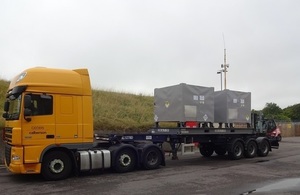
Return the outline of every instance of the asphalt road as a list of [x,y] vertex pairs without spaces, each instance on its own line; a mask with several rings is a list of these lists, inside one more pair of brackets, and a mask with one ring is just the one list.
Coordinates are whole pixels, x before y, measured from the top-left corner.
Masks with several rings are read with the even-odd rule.
[[147,171],[141,170],[123,174],[113,173],[109,171],[84,174],[80,176],[75,176],[62,181],[44,181],[40,176],[34,175],[14,175],[8,172],[4,167],[0,167],[0,194],[16,194],[20,195],[25,194],[60,194],[81,195],[96,194],[111,195],[126,194],[130,195],[141,194],[145,195],[149,194],[154,195],[182,194],[197,195],[211,194],[215,195],[254,194],[300,194],[300,137],[292,137],[290,138],[284,138],[280,145],[280,149],[274,150],[266,157],[258,157],[251,159],[243,159],[235,161],[230,160],[225,156],[223,157],[215,156],[208,158],[201,157],[199,153],[183,156],[179,156],[180,160],[173,161],[167,156],[167,166],[156,170]]

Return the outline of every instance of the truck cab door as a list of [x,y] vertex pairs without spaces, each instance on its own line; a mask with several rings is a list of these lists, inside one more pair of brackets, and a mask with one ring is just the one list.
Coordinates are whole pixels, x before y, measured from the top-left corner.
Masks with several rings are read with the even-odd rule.
[[39,153],[47,146],[55,144],[55,119],[53,105],[53,96],[39,93],[29,93],[31,94],[26,94],[24,99],[30,100],[24,107],[24,117],[20,120],[22,120],[21,126],[22,132],[22,141],[24,146],[24,163],[34,163],[39,161],[38,155],[35,154]]

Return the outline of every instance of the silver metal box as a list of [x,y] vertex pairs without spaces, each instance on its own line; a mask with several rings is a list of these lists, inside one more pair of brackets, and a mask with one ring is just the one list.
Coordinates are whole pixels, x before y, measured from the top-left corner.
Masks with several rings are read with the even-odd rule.
[[83,171],[87,171],[96,169],[109,168],[110,168],[111,164],[111,160],[110,151],[108,150],[90,150],[88,151],[78,151],[80,164],[80,170]]
[[100,150],[102,151],[103,159],[104,159],[103,164],[102,164],[104,168],[110,168],[111,166],[111,152],[108,150]]
[[161,88],[156,88],[154,91],[154,119],[156,122],[165,121],[171,121],[183,122],[187,121],[210,122],[214,121],[214,87],[206,87],[190,85],[184,83],[180,83],[182,84]]
[[251,121],[251,94],[250,92],[246,92],[234,91],[226,89],[226,90],[221,91],[217,91],[213,94],[215,94],[214,99],[215,103],[214,108],[214,116],[215,122],[230,123],[250,123]]
[[90,159],[88,151],[78,151],[77,153],[79,158],[79,162],[80,170],[82,171],[86,171],[90,170],[90,165],[89,161]]

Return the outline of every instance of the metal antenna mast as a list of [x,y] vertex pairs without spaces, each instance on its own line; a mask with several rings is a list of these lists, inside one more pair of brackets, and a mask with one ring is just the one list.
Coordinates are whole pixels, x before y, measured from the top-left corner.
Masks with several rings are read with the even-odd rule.
[[223,35],[224,49],[224,64],[221,64],[222,71],[224,72],[224,89],[227,89],[227,74],[225,73],[229,72],[226,70],[229,68],[229,64],[226,63],[226,51],[225,42],[224,33]]

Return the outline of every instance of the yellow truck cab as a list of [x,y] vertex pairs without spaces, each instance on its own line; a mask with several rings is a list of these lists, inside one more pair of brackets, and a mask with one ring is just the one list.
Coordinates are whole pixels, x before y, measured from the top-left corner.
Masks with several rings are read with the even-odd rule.
[[[7,100],[5,103],[3,116],[6,121],[4,130],[5,152],[5,163],[7,167],[11,172],[19,174],[37,174],[42,173],[45,178],[50,180],[54,180],[66,178],[72,171],[77,170],[81,171],[102,168],[110,168],[112,165],[117,171],[122,172],[130,171],[137,166],[139,153],[137,148],[131,145],[119,143],[117,144],[107,144],[103,148],[100,143],[94,142],[92,105],[92,93],[88,70],[84,69],[68,70],[38,67],[27,69],[13,79],[10,84],[6,96]],[[163,157],[162,154],[159,158],[158,166],[162,163]],[[155,146],[156,151],[162,152]]]

